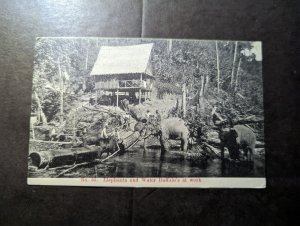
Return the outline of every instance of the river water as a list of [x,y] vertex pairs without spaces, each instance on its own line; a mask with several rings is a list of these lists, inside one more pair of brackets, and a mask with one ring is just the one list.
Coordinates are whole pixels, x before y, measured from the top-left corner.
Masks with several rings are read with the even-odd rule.
[[187,159],[176,149],[172,151],[168,152],[161,156],[160,149],[149,149],[145,150],[142,148],[136,147],[122,155],[117,156],[104,163],[88,167],[82,167],[77,169],[73,172],[64,175],[67,177],[142,177],[223,177],[260,177],[264,176],[264,160],[256,155],[254,161],[254,165],[244,164],[230,164],[227,161],[225,169],[222,166],[220,159],[209,159],[206,165],[199,164],[195,164],[195,162]]
[[[264,166],[264,152],[254,154],[254,164],[247,164],[242,162],[233,164],[225,161],[225,169],[220,159],[208,159],[204,165],[184,157],[183,153],[178,149],[174,149],[161,156],[160,148],[148,148],[145,150],[141,147],[138,146],[131,149],[122,155],[118,155],[101,164],[79,167],[65,174],[64,177],[80,178],[81,177],[263,177],[265,169]],[[56,169],[40,170],[36,171],[29,167],[28,176],[31,177],[55,177],[65,169]]]

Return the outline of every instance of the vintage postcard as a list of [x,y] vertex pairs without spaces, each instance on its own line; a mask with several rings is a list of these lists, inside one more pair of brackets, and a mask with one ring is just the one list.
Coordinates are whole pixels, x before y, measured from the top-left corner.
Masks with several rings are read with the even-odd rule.
[[146,187],[224,188],[265,188],[265,154],[263,100],[262,55],[262,43],[257,41],[231,41],[129,38],[45,38],[36,39],[33,80],[28,163],[28,184],[35,185]]

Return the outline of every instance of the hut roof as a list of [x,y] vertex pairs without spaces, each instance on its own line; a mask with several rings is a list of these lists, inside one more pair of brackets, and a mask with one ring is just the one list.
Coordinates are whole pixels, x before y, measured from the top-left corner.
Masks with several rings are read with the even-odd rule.
[[92,70],[91,75],[95,75],[99,76],[104,75],[127,74],[145,73],[150,76],[152,76],[151,70],[149,68],[149,61],[153,44],[154,43],[148,43],[150,44],[145,44],[125,46],[102,46],[100,50],[96,61],[94,65]]

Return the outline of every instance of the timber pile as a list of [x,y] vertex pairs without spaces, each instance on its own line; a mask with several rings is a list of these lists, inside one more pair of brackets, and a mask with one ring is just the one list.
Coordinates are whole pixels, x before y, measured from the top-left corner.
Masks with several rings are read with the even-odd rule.
[[[92,136],[99,135],[104,125],[107,125],[107,135],[112,134],[117,127],[120,137],[120,142],[118,146],[119,150],[104,159],[99,159],[99,161],[105,161],[118,153],[121,148],[129,149],[140,140],[140,134],[137,132],[123,130],[122,117],[124,116],[125,112],[118,108],[107,106],[82,106],[69,112],[63,124],[64,131],[73,138],[77,136],[77,131],[82,131],[86,127],[86,136]],[[29,156],[31,160],[31,164],[39,168],[51,168],[66,165],[79,164],[83,164],[94,162],[98,159],[98,155],[101,151],[99,146],[74,147],[75,143],[81,144],[77,142],[63,142],[47,140],[34,140],[30,140],[30,152]],[[54,127],[45,125],[37,129],[42,131],[44,133],[48,133]],[[131,124],[135,124],[136,120],[131,120]]]
[[41,152],[49,150],[56,150],[64,148],[64,146],[68,145],[71,143],[69,142],[57,142],[53,141],[35,140],[30,140],[29,145],[29,152]]
[[[86,146],[88,147],[67,148],[61,149],[57,149],[41,151],[32,151],[29,156],[31,159],[31,164],[39,168],[46,168],[44,167],[50,168],[59,166],[64,165],[69,165],[76,164],[84,162],[91,162],[98,158],[98,155],[101,151],[99,146]],[[130,148],[137,143],[140,139],[140,134],[137,132],[132,132],[129,136],[121,138],[121,142],[119,144],[119,151],[121,146],[126,150]],[[113,156],[116,152],[112,154]]]

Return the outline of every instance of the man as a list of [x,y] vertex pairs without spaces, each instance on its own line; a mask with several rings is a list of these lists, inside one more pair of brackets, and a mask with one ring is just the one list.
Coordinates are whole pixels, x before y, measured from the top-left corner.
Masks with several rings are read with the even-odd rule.
[[157,123],[160,123],[161,121],[161,116],[158,110],[156,110],[156,119]]
[[129,130],[130,122],[130,115],[127,111],[126,114],[124,116],[124,121],[123,130],[124,128],[127,132]]
[[107,139],[108,138],[107,131],[107,124],[104,124],[104,126],[101,132],[100,137],[102,139]]
[[120,140],[120,136],[119,132],[117,128],[115,128],[114,135],[114,136],[116,139],[118,143]]

